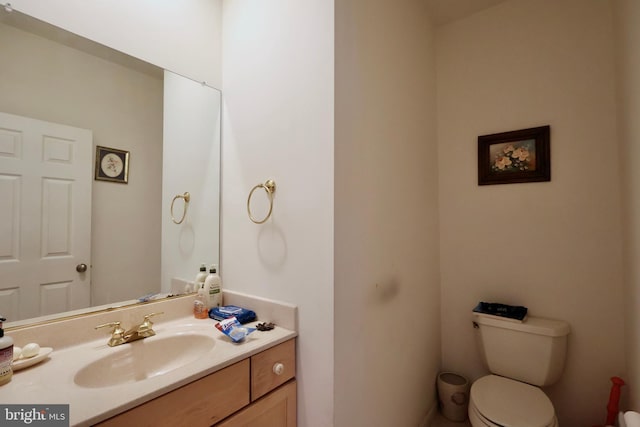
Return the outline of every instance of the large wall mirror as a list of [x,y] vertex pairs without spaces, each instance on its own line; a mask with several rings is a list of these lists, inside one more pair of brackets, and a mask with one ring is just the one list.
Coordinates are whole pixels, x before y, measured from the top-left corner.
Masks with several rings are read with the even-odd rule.
[[[9,319],[8,326],[28,323],[33,319],[49,319],[80,310],[131,303],[148,294],[180,292],[184,280],[193,280],[201,263],[219,263],[220,113],[220,91],[144,62],[15,11],[0,10],[0,239],[0,313]],[[181,197],[187,191],[191,195],[187,206]],[[173,217],[169,205],[174,202]]]

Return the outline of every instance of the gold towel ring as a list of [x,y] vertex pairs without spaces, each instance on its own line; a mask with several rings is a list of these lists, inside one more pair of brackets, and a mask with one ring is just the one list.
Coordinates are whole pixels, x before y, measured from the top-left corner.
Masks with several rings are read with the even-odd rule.
[[[173,198],[170,209],[172,221],[176,224],[181,224],[184,220],[186,216],[188,205],[190,201],[190,192],[186,192],[182,195],[177,195]],[[184,207],[182,216],[180,220],[176,220],[174,216],[173,210],[174,208],[174,204],[177,199],[183,199],[184,201]]]
[[[257,224],[262,224],[267,221],[270,217],[272,212],[273,206],[273,194],[276,189],[276,183],[272,180],[268,180],[263,184],[259,184],[253,187],[249,194],[247,202],[247,210],[249,217],[251,221]],[[257,188],[263,188],[266,192],[269,198],[269,210],[267,214],[264,219],[260,220],[255,219],[251,213],[250,204],[251,198],[254,192]]]

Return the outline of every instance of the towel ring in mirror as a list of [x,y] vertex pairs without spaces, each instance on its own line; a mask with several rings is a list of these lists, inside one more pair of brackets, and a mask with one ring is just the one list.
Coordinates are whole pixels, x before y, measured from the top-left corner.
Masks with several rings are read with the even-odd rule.
[[[274,181],[269,179],[263,184],[259,184],[253,187],[249,194],[247,202],[247,210],[249,217],[251,221],[257,224],[262,224],[267,221],[270,217],[272,213],[273,205],[273,194],[276,189],[276,185]],[[255,190],[260,188],[263,188],[266,192],[268,196],[269,200],[269,209],[264,219],[258,220],[253,217],[250,206],[251,198]]]
[[[171,203],[171,207],[170,209],[172,221],[176,224],[181,224],[184,220],[186,216],[187,211],[190,200],[190,192],[186,192],[182,195],[175,195]],[[177,221],[174,215],[174,204],[177,199],[184,199],[183,212],[181,218]]]

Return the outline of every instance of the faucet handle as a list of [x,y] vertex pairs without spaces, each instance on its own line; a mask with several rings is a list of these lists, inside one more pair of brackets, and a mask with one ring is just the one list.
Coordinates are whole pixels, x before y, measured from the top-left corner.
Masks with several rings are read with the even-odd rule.
[[99,325],[94,328],[95,330],[106,327],[112,327],[114,328],[113,333],[114,333],[120,328],[121,330],[121,322],[117,321],[115,322],[111,322]]
[[95,330],[106,327],[112,327],[113,329],[111,332],[111,337],[108,343],[109,346],[116,346],[125,342],[124,336],[125,332],[121,326],[121,322],[117,321],[115,322],[111,322],[99,325],[94,328]]
[[149,319],[154,316],[164,314],[164,312],[156,312],[145,315],[142,323],[138,326],[137,331],[138,334],[143,337],[150,337],[156,334],[152,328],[153,322]]
[[165,313],[163,312],[153,312],[155,313],[151,313],[144,316],[143,322],[147,322],[152,323],[150,320],[151,317],[159,315],[163,315]]

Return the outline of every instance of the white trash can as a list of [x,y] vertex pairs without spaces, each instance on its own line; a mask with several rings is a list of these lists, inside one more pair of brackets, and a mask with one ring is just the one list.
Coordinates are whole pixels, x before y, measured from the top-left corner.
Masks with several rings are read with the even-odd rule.
[[440,409],[443,416],[452,421],[461,422],[466,420],[467,416],[469,397],[469,390],[470,386],[468,380],[464,377],[458,374],[451,372],[441,372],[437,378],[437,389]]

